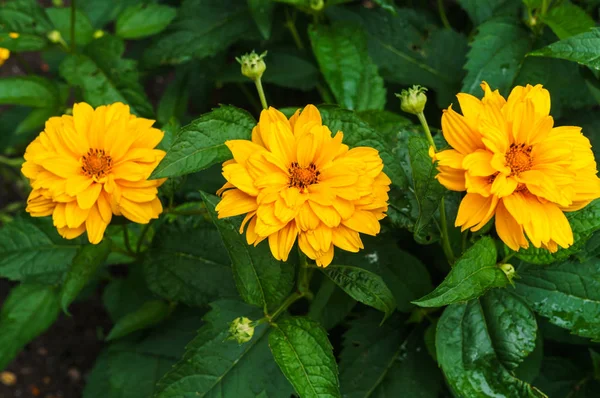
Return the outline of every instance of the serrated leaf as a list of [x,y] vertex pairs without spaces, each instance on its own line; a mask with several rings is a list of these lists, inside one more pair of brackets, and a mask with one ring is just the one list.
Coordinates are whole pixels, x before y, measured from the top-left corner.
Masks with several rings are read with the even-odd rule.
[[236,297],[237,293],[230,265],[227,259],[227,252],[215,227],[207,221],[198,221],[194,224],[190,221],[179,220],[171,224],[164,224],[157,232],[152,246],[144,258],[144,276],[147,284],[151,291],[167,300],[181,302],[191,306],[201,306],[209,303],[218,297]]
[[308,317],[317,321],[327,330],[331,329],[343,321],[346,316],[350,313],[357,303],[357,302],[327,277],[323,277],[319,288],[310,304]]
[[[505,331],[495,329],[501,326],[502,322],[494,322],[491,327],[487,320],[496,318],[513,317],[513,313],[507,312],[507,307],[501,308],[485,308],[481,305],[480,300],[476,299],[465,303],[453,304],[446,308],[438,323],[436,337],[437,359],[446,377],[447,382],[456,396],[473,397],[547,397],[534,387],[516,378],[502,362],[498,356],[497,339],[506,338]],[[527,307],[521,304],[522,311],[528,311]],[[535,334],[528,337],[535,341]],[[506,295],[503,299],[510,299],[511,295]],[[490,333],[492,326],[494,331]]]
[[169,6],[158,4],[137,4],[137,5],[126,8],[119,16],[116,22],[116,35],[126,39],[138,39],[157,34],[164,30],[173,20],[177,14],[177,10]]
[[37,51],[44,50],[48,43],[47,39],[33,34],[20,33],[18,37],[14,38],[10,37],[9,33],[0,33],[0,43],[2,47],[16,53],[23,52]]
[[60,98],[58,89],[52,81],[38,76],[16,76],[0,79],[0,104],[13,105],[19,105],[43,108],[54,107],[58,106]]
[[151,178],[159,178],[180,176],[205,169],[214,164],[220,163],[232,158],[231,152],[225,145],[225,140],[242,139],[250,139],[252,129],[257,123],[248,112],[232,106],[227,105],[216,109],[202,116],[180,130],[165,157],[153,172]]
[[386,92],[383,80],[379,74],[377,67],[369,56],[367,48],[367,35],[359,25],[344,23],[336,23],[329,27],[322,25],[311,26],[308,31],[314,53],[321,70],[339,105],[344,108],[357,111],[374,109],[379,110],[384,108],[386,100]]
[[95,40],[85,48],[85,54],[71,55],[60,64],[60,73],[69,83],[82,89],[84,100],[94,107],[117,102],[121,102],[131,105],[133,112],[141,116],[148,117],[152,116],[154,112],[140,83],[136,61],[122,58],[125,48],[124,42],[120,39],[106,34],[101,38]]
[[520,10],[521,0],[488,0],[484,1],[478,0],[458,0],[458,2],[462,8],[466,11],[475,26],[479,25],[494,17],[509,16],[517,16]]
[[99,268],[103,265],[111,251],[111,239],[105,238],[102,242],[96,245],[89,244],[80,248],[75,256],[63,283],[60,293],[60,304],[64,312],[68,313],[68,307],[77,297]]
[[540,49],[530,52],[528,55],[563,59],[581,64],[600,71],[600,60],[597,49],[600,45],[600,28],[595,28],[587,32],[582,33],[554,43]]
[[239,220],[231,219],[219,219],[215,209],[219,199],[215,196],[202,193],[202,198],[213,222],[219,231],[232,263],[232,270],[238,291],[243,300],[250,304],[258,306],[267,311],[277,305],[286,298],[293,286],[295,274],[295,267],[289,262],[277,261],[272,255],[267,245],[263,244],[256,247],[247,244],[245,236],[239,233],[240,224]]
[[600,260],[593,259],[583,263],[570,261],[558,264],[553,264],[545,267],[533,266],[520,267],[519,272],[520,278],[516,280],[516,294],[523,298],[537,313],[549,319],[551,323],[570,330],[574,334],[584,337],[600,340],[600,321],[597,316],[600,311],[600,281],[597,277],[600,273]]
[[118,339],[128,335],[134,332],[162,322],[168,315],[170,311],[170,307],[169,304],[162,300],[153,300],[146,302],[136,310],[121,317],[113,327],[106,338],[107,341]]
[[541,21],[548,25],[552,30],[561,40],[588,31],[596,25],[594,20],[587,14],[585,10],[567,0],[562,2],[559,4],[550,8],[547,13],[541,15]]
[[74,257],[79,247],[76,241],[66,241],[58,235],[50,220],[16,220],[0,229],[0,276],[13,280],[30,280],[35,279],[38,283],[53,284],[59,282],[63,277]]
[[296,391],[302,398],[341,397],[339,385],[337,364],[333,355],[333,350],[326,333],[320,324],[307,318],[294,317],[285,319],[274,325],[269,337],[269,346],[278,365],[286,377],[294,387]]
[[583,209],[573,212],[569,212],[565,213],[573,232],[574,244],[566,249],[560,248],[556,253],[550,253],[547,249],[536,248],[531,245],[529,249],[522,249],[516,252],[516,257],[524,261],[535,264],[549,264],[557,261],[564,260],[581,250],[585,245],[588,240],[596,231],[600,230],[600,200],[595,200]]
[[245,1],[233,0],[205,0],[200,2],[196,0],[185,0],[179,9],[177,18],[173,22],[166,34],[150,46],[144,55],[144,63],[153,66],[161,64],[176,64],[188,61],[194,58],[204,58],[214,55],[223,49],[227,48],[241,38],[256,30]]
[[366,122],[372,127],[387,137],[395,137],[401,133],[401,128],[405,126],[412,125],[411,121],[405,117],[396,113],[383,110],[371,110],[359,112],[360,118]]
[[432,292],[413,303],[422,307],[439,307],[462,301],[467,301],[482,295],[491,288],[508,286],[509,281],[504,272],[496,265],[497,253],[493,238],[483,237],[467,250],[454,266],[441,284]]
[[322,271],[335,283],[349,295],[356,300],[379,310],[385,313],[384,320],[392,314],[396,307],[395,298],[381,277],[367,270],[357,267],[342,265],[330,265]]
[[346,398],[379,398],[404,396],[414,398],[437,398],[442,386],[442,377],[436,365],[429,356],[425,348],[422,329],[418,328],[409,333],[403,319],[395,316],[380,326],[378,313],[370,312],[364,316],[351,321],[349,330],[343,335],[343,346],[340,356],[340,382],[342,395]]
[[274,362],[269,352],[266,337],[269,327],[263,324],[256,327],[252,340],[242,345],[226,339],[229,335],[229,323],[237,317],[244,316],[256,320],[263,316],[262,312],[258,309],[238,301],[221,300],[211,304],[212,310],[204,317],[205,325],[198,331],[197,335],[186,347],[186,351],[182,359],[157,383],[155,398],[174,398],[200,396],[207,398],[233,397],[240,398],[254,398],[262,393],[266,397],[277,398],[291,395],[291,388]]
[[258,28],[262,36],[265,40],[270,38],[271,34],[272,27],[273,21],[273,14],[275,6],[274,1],[270,0],[248,0],[248,7],[256,25]]
[[[71,9],[66,7],[62,8],[46,8],[45,10],[48,17],[51,22],[61,35],[65,42],[70,45],[71,31]],[[84,46],[93,40],[94,29],[86,14],[76,9],[75,20],[75,41],[78,46]]]
[[53,287],[31,284],[22,284],[13,288],[3,304],[0,313],[0,370],[4,369],[14,358],[26,344],[43,332],[57,319],[60,310],[57,292]]
[[529,33],[515,21],[511,19],[493,19],[478,26],[478,32],[471,44],[471,48],[467,56],[468,60],[464,68],[468,71],[460,91],[480,96],[481,92],[480,85],[484,79],[492,88],[500,90],[501,94],[506,95],[512,87],[522,65],[524,57],[531,48],[532,44]]

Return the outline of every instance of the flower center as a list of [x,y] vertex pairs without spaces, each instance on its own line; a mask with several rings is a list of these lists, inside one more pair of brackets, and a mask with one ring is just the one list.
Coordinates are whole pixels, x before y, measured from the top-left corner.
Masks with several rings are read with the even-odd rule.
[[525,144],[511,144],[510,148],[506,154],[505,159],[507,164],[511,169],[512,172],[511,175],[515,175],[528,170],[532,168],[532,159],[531,155],[532,147]]
[[300,189],[303,189],[313,184],[317,183],[319,179],[320,173],[316,168],[316,166],[312,163],[307,167],[300,167],[297,162],[293,162],[290,166],[288,170],[290,177],[289,187],[296,187]]
[[95,177],[98,179],[103,177],[111,171],[112,167],[112,159],[108,154],[107,156],[103,149],[89,149],[88,153],[82,157],[82,170],[84,174],[90,177]]

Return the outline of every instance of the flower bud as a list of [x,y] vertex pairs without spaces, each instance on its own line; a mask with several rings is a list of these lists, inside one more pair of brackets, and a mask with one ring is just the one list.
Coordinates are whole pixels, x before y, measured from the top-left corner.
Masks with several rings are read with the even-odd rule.
[[51,31],[47,34],[47,36],[48,40],[53,43],[63,43],[64,41],[59,31],[55,30]]
[[500,264],[498,265],[500,269],[504,272],[508,279],[512,285],[512,281],[516,275],[516,272],[514,268],[511,264],[505,263],[507,264]]
[[19,38],[19,33],[15,32],[10,32],[9,35],[10,38],[15,39]]
[[401,94],[395,94],[401,101],[401,109],[405,112],[413,114],[418,114],[423,112],[427,99],[425,93],[428,89],[419,85],[415,85],[407,90],[402,90]]
[[238,317],[230,323],[229,332],[229,336],[227,340],[236,340],[240,344],[246,343],[252,339],[254,333],[254,329],[253,323],[249,318],[245,317]]
[[266,69],[266,65],[263,58],[267,55],[267,51],[266,51],[259,55],[252,51],[251,53],[243,55],[242,57],[236,57],[236,59],[241,65],[241,73],[245,76],[253,80],[260,79]]
[[324,0],[310,0],[310,8],[314,11],[319,11],[323,9],[324,5]]
[[93,38],[95,39],[98,39],[104,36],[105,32],[103,30],[99,29],[100,30],[96,30],[93,34]]

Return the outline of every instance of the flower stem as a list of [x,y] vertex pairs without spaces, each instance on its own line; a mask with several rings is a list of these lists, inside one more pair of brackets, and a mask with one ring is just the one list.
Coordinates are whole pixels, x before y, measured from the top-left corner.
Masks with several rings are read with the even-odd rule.
[[23,159],[21,158],[10,158],[0,155],[0,164],[2,164],[13,167],[20,167],[23,163]]
[[440,18],[445,28],[450,29],[452,29],[447,17],[443,3],[443,0],[438,0],[437,4],[438,6],[438,13],[439,11]]
[[75,53],[76,50],[75,35],[76,11],[76,0],[71,0],[71,27],[70,34],[71,44],[71,53]]
[[429,143],[434,149],[437,153],[437,149],[434,141],[429,127],[423,112],[421,112],[416,114],[425,132],[426,136],[427,139]]
[[294,292],[289,296],[288,296],[284,302],[271,314],[270,315],[266,315],[267,320],[271,323],[292,304],[296,301],[304,296],[304,294],[300,292]]
[[145,224],[142,231],[137,244],[135,253],[138,254],[140,254],[142,245],[146,235],[150,228],[151,223],[147,223],[149,224]]
[[304,295],[308,300],[312,300],[314,296],[310,289],[310,282],[315,268],[309,267],[307,258],[305,254],[298,250],[299,254],[300,264],[298,274],[298,291]]
[[135,252],[133,252],[130,242],[129,237],[127,224],[123,224],[124,242],[126,248],[128,253],[134,256],[135,256]]
[[260,78],[258,78],[254,80],[260,99],[263,109],[268,109],[268,107],[264,92]]
[[293,18],[289,12],[287,8],[286,8],[285,12],[286,16],[286,20],[285,25],[290,31],[291,34],[298,49],[303,50],[305,49],[304,45],[298,32],[295,23],[295,14]]

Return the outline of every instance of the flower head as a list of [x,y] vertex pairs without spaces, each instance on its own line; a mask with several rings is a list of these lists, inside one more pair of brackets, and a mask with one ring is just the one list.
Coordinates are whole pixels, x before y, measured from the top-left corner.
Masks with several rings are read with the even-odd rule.
[[559,246],[565,248],[573,244],[573,233],[564,212],[578,210],[600,196],[600,180],[596,175],[596,165],[590,142],[581,132],[581,128],[570,126],[555,127],[550,113],[550,93],[540,85],[516,86],[506,99],[483,82],[484,98],[480,100],[469,94],[461,93],[457,95],[463,115],[448,107],[442,118],[442,130],[447,142],[454,148],[435,154],[440,172],[436,178],[448,189],[468,192],[461,203],[455,224],[464,230],[468,228],[475,231],[481,228],[495,215],[496,230],[501,239],[512,249],[527,248],[530,244],[556,252]]
[[246,317],[238,317],[231,322],[229,326],[229,336],[227,340],[234,340],[241,344],[245,343],[251,340],[254,334],[255,328],[253,324],[253,321]]
[[33,190],[28,199],[27,211],[34,217],[51,216],[60,235],[68,239],[76,238],[87,230],[90,243],[99,243],[113,215],[121,215],[136,223],[147,223],[162,212],[162,205],[157,196],[157,187],[165,180],[147,180],[165,154],[162,150],[154,149],[162,139],[164,134],[152,126],[154,121],[131,115],[129,106],[120,103],[94,108],[85,103],[74,104],[73,116],[52,117],[46,123],[44,131],[27,147],[22,172],[30,181]]
[[220,218],[246,214],[240,232],[247,226],[246,235],[247,243],[256,245],[267,237],[273,257],[286,261],[297,237],[300,249],[320,266],[326,266],[331,263],[335,247],[357,253],[363,246],[359,233],[375,235],[380,231],[379,220],[385,217],[390,180],[383,171],[383,163],[376,150],[368,147],[350,148],[342,143],[343,133],[339,132],[333,137],[328,127],[323,125],[319,111],[312,105],[307,105],[301,113],[299,109],[289,120],[280,112],[273,108],[262,111],[259,122],[252,132],[252,141],[236,140],[225,142],[235,158],[223,164],[223,174],[228,182],[221,188],[222,200],[216,207]]
[[425,107],[427,101],[427,97],[425,93],[428,89],[419,85],[415,85],[407,90],[406,89],[402,90],[400,94],[395,94],[401,101],[401,107],[402,111],[413,114],[417,114],[422,113]]
[[251,53],[243,55],[242,57],[236,57],[237,62],[241,65],[241,73],[245,76],[253,80],[260,79],[265,71],[266,69],[266,64],[264,60],[268,52],[266,51],[259,55],[252,51]]

